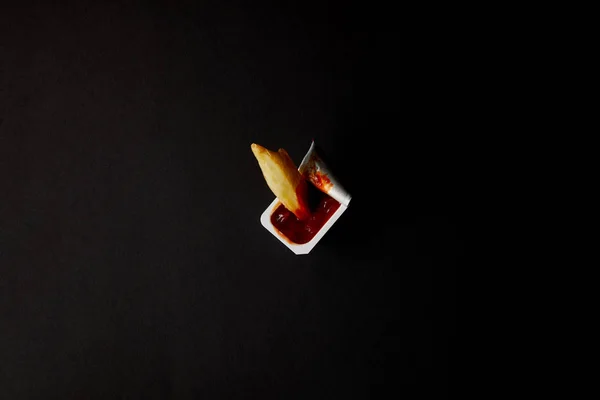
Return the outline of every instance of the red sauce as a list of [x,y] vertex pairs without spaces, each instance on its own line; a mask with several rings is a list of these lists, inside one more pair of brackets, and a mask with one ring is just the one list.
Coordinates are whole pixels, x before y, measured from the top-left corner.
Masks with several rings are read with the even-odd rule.
[[309,178],[314,185],[322,190],[326,191],[327,192],[330,190],[333,185],[327,175],[323,173],[319,172],[314,172],[313,174],[309,175]]
[[290,241],[297,244],[303,244],[309,242],[323,226],[335,212],[341,204],[323,192],[321,197],[316,204],[309,217],[305,220],[299,220],[293,213],[288,210],[281,204],[277,207],[271,216],[271,221],[274,227],[285,237]]
[[333,186],[333,184],[329,178],[325,173],[321,172],[317,166],[321,161],[319,157],[313,153],[306,169],[303,173],[304,178],[308,180],[315,186],[327,194]]

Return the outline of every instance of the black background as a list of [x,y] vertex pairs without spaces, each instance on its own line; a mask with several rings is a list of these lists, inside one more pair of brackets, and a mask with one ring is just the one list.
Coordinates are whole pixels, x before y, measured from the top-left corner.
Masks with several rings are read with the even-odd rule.
[[[181,1],[143,4],[134,1],[61,4],[2,3],[0,19],[0,399],[152,399],[257,399],[384,398],[444,398],[456,384],[455,271],[463,250],[460,228],[464,206],[469,204],[462,181],[466,120],[461,77],[466,66],[459,37],[460,24],[451,22],[450,11],[431,6],[387,9],[374,3],[286,2],[234,4],[223,2]],[[298,164],[314,138],[329,165],[354,197],[348,210],[309,255],[297,257],[260,226],[259,216],[273,198],[249,149],[252,141],[272,149],[283,147]]]

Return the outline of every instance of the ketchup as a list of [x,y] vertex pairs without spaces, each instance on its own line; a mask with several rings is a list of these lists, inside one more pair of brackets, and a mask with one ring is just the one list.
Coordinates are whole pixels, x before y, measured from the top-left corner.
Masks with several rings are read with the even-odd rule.
[[322,190],[328,191],[333,185],[327,175],[318,171],[311,175],[310,176],[310,180],[314,185]]
[[314,207],[311,207],[311,213],[309,217],[303,221],[299,220],[296,216],[281,204],[275,210],[271,216],[271,222],[276,229],[291,242],[298,244],[304,244],[310,241],[341,205],[336,200],[324,193],[319,192],[318,197],[311,199]]

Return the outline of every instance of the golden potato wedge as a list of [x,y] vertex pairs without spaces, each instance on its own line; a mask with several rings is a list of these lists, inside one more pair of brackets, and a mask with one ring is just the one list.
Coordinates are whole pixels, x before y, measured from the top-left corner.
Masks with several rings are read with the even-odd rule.
[[303,220],[309,217],[310,213],[307,203],[307,184],[290,157],[284,149],[280,149],[276,152],[267,149],[257,144],[253,143],[251,146],[252,151],[256,158],[269,188],[287,209],[294,213],[298,219]]

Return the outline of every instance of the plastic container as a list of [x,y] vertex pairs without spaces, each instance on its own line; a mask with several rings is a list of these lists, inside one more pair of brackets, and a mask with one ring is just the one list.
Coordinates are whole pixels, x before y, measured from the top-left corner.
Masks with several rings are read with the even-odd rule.
[[[348,208],[351,198],[350,194],[343,188],[339,182],[331,173],[327,166],[315,151],[314,140],[298,169],[306,177],[307,183],[312,185],[336,200],[340,203],[339,207],[329,218],[311,240],[303,244],[294,243],[276,228],[271,221],[271,216],[280,205],[280,202],[276,197],[262,214],[260,218],[261,224],[282,243],[291,250],[294,254],[299,255],[308,254]],[[320,184],[325,181],[327,184]]]

